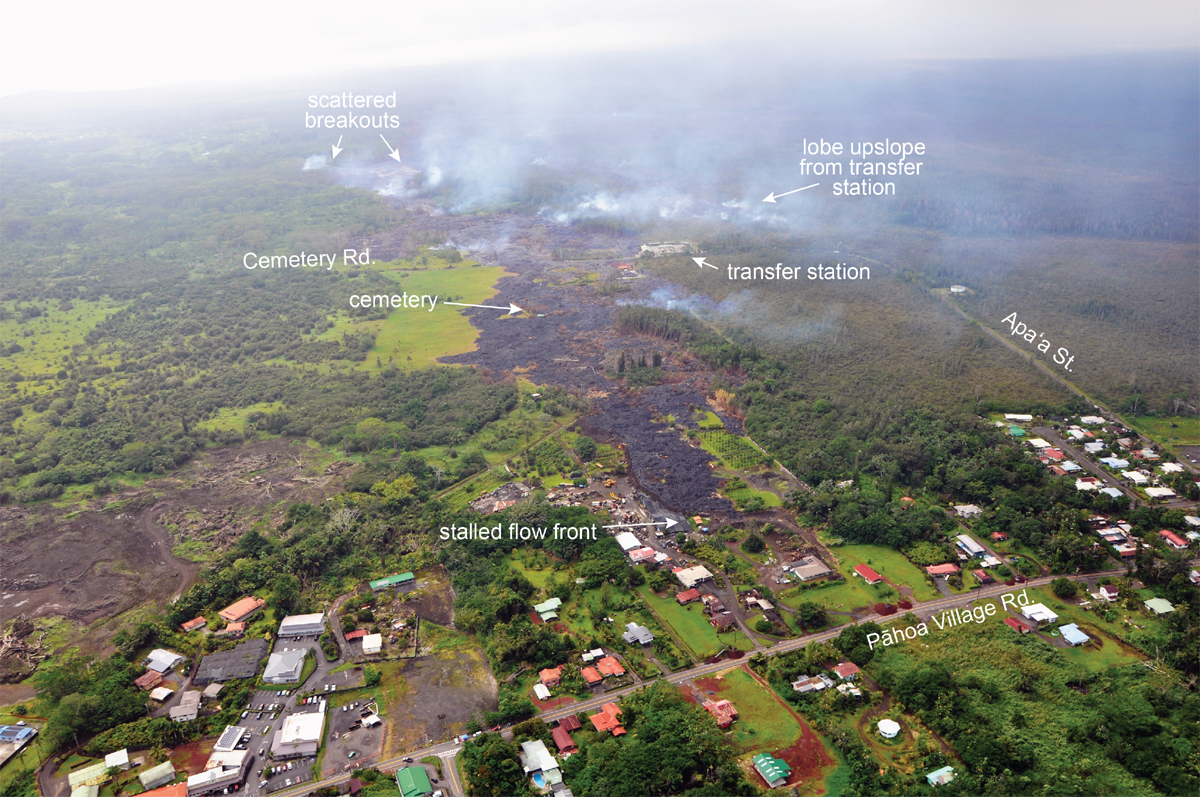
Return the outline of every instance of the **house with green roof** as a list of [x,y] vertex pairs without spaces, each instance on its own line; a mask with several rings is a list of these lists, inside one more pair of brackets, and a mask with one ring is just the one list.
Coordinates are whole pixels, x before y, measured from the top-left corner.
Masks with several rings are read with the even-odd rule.
[[380,591],[395,587],[406,587],[415,583],[415,577],[412,571],[370,581],[369,586],[374,591]]
[[396,781],[402,797],[427,797],[433,793],[433,789],[431,783],[424,767],[403,767],[396,772]]
[[770,788],[776,788],[784,785],[791,774],[791,768],[786,761],[774,757],[766,753],[754,756],[753,761],[755,768]]

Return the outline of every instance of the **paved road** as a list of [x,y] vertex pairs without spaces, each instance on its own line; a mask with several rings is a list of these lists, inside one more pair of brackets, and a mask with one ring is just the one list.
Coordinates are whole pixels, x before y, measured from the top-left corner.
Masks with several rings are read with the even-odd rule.
[[[945,609],[960,607],[984,598],[997,598],[1000,594],[1046,585],[1059,576],[1046,576],[1027,580],[1027,583],[1011,587],[1001,584],[985,587],[966,593],[915,604],[912,611],[924,620]],[[439,786],[450,789],[452,797],[462,797],[465,793],[455,767],[454,759],[460,746],[452,741],[411,751],[391,759],[380,761],[373,766],[382,770],[394,770],[404,765],[403,758],[411,758],[418,763],[422,757],[437,756],[443,759],[443,781]],[[584,711],[588,711],[632,693],[659,679],[650,679],[645,683],[607,692],[600,696],[542,713],[538,717],[549,722]],[[829,630],[781,642],[762,652],[768,656],[792,652],[814,642],[826,642],[838,636],[846,625]],[[712,664],[702,664],[661,678],[670,684],[678,684],[738,666],[736,661],[725,660]],[[271,797],[300,797],[321,788],[348,782],[351,773],[343,773],[323,780],[310,782],[298,787],[275,792]],[[1127,571],[1121,568],[1066,577],[1078,581],[1113,575],[1124,576]],[[903,615],[898,613],[889,617],[873,615],[859,619],[854,624],[873,622],[884,624],[902,619]]]
[[1051,427],[1033,427],[1032,432],[1042,437],[1070,456],[1074,461],[1099,478],[1107,485],[1118,489],[1131,500],[1131,508],[1137,507],[1138,496],[1124,483],[1116,479],[1114,475],[1106,471],[1097,463],[1093,461],[1083,452],[1075,448],[1072,443],[1065,440]]

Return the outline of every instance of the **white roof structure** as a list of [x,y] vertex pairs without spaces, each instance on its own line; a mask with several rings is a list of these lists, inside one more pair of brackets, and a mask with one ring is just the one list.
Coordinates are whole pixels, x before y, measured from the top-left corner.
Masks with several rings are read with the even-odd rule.
[[959,547],[972,556],[980,556],[985,554],[986,550],[977,542],[968,535],[963,534],[955,536]]
[[1162,472],[1167,473],[1180,473],[1184,471],[1182,464],[1171,462],[1164,463],[1159,466]]
[[146,663],[147,668],[156,672],[164,673],[170,670],[185,658],[181,655],[174,652],[162,649],[153,649],[149,655]]
[[1006,421],[1017,422],[1032,422],[1034,417],[1030,414],[1017,414],[1009,413],[1004,416]]
[[160,702],[164,701],[170,697],[174,692],[176,691],[168,687],[158,687],[149,692],[149,697],[153,700]]
[[371,714],[361,720],[366,727],[373,727],[382,723],[382,720],[375,714]]
[[1105,418],[1098,416],[1080,416],[1080,423],[1087,425],[1101,425],[1105,423]]
[[1150,487],[1145,490],[1148,497],[1153,498],[1167,498],[1174,497],[1176,494],[1174,490],[1164,487]]
[[1042,449],[1051,447],[1051,444],[1047,441],[1041,438],[1032,438],[1027,441],[1029,445],[1037,449]]
[[1108,495],[1112,498],[1119,498],[1123,495],[1119,489],[1114,487],[1107,487],[1102,489],[1098,492]]
[[548,700],[551,696],[550,690],[543,684],[538,683],[534,685],[534,691],[535,695],[538,699],[543,701]]
[[122,749],[105,755],[104,760],[105,768],[116,767],[123,769],[128,769],[130,762],[127,749]]
[[101,761],[75,771],[68,774],[68,784],[72,790],[83,785],[97,785],[103,783],[108,780],[107,769]]
[[325,715],[324,710],[310,713],[289,715],[284,721],[283,725],[274,735],[271,749],[272,755],[283,757],[299,754],[314,754],[319,748],[324,732]]
[[262,676],[263,681],[274,684],[291,683],[299,681],[307,651],[303,649],[270,654],[267,664]]
[[955,508],[957,514],[961,517],[968,518],[977,517],[981,515],[982,511],[978,506],[971,504],[967,504],[965,505],[956,505]]
[[1077,490],[1084,491],[1094,491],[1099,489],[1102,483],[1096,477],[1085,477],[1083,478],[1076,479],[1075,485]]
[[1085,644],[1091,639],[1087,635],[1078,628],[1077,624],[1071,623],[1060,627],[1059,629],[1066,641],[1073,646]]
[[1041,603],[1036,603],[1022,607],[1021,612],[1025,617],[1039,623],[1045,622],[1050,623],[1057,622],[1058,616]]
[[218,696],[223,687],[223,684],[215,682],[206,686],[203,691],[202,696],[207,699],[213,699]]
[[294,615],[287,616],[281,621],[278,632],[278,636],[293,636],[316,635],[324,632],[324,616],[321,612],[312,614]]
[[712,573],[702,566],[694,566],[694,567],[682,569],[675,574],[682,584],[687,588],[693,588],[699,583],[712,579]]
[[1143,484],[1148,482],[1149,480],[1147,476],[1139,471],[1134,470],[1130,471],[1126,471],[1121,474],[1124,478],[1136,484]]
[[615,539],[624,552],[637,548],[642,547],[642,542],[632,532],[622,532],[615,535]]
[[525,773],[558,769],[558,762],[548,751],[544,742],[540,740],[535,740],[522,742],[520,746],[522,751],[519,755]]
[[174,780],[176,773],[172,763],[168,760],[139,773],[138,778],[144,789],[151,790]]
[[1129,461],[1118,457],[1106,457],[1099,460],[1101,463],[1115,470],[1121,470],[1129,467]]
[[180,722],[195,720],[198,715],[198,707],[195,703],[190,705],[180,705],[169,708],[169,716],[173,721]]
[[381,652],[382,646],[382,634],[368,634],[362,638],[362,646],[364,654],[373,654]]
[[890,719],[884,719],[879,721],[878,725],[880,734],[885,738],[895,738],[901,729],[900,724]]
[[1083,447],[1086,452],[1093,454],[1099,453],[1105,449],[1105,445],[1103,442],[1095,441],[1086,443],[1085,443]]
[[1194,516],[1185,516],[1184,519],[1187,524],[1194,527],[1200,527],[1200,517]]

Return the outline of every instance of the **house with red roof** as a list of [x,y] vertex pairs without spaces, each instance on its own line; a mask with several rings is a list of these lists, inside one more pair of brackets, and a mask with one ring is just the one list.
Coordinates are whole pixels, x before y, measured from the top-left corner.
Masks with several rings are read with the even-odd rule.
[[345,640],[350,641],[355,639],[359,639],[366,636],[368,632],[364,629],[359,629],[345,634]]
[[855,565],[854,572],[863,578],[870,585],[881,583],[883,579],[879,574],[870,567],[866,565]]
[[597,669],[593,667],[586,667],[581,670],[581,674],[590,686],[593,686],[602,682],[603,681],[603,677]]
[[713,715],[719,728],[727,728],[738,718],[738,714],[733,704],[727,699],[717,701],[705,700],[703,704],[703,708]]
[[676,595],[677,600],[680,605],[686,605],[701,599],[701,594],[697,588],[691,588]]
[[1181,550],[1188,547],[1187,541],[1174,532],[1169,530],[1161,530],[1158,535],[1169,545],[1177,550]]
[[603,677],[618,676],[625,674],[625,669],[616,658],[611,655],[600,660],[595,665]]
[[932,576],[946,576],[959,572],[958,566],[951,563],[946,563],[933,566],[928,566],[925,568],[928,574]]
[[552,729],[552,737],[560,754],[568,754],[577,752],[577,746],[574,742],[569,732],[560,726]]
[[610,732],[615,736],[623,735],[627,732],[621,725],[618,719],[622,712],[617,703],[607,703],[602,706],[601,711],[589,718],[596,730],[603,732]]
[[561,682],[562,670],[562,666],[554,668],[547,668],[540,671],[539,678],[542,684],[548,687],[558,686]]
[[1030,629],[1025,625],[1015,618],[1011,617],[1004,618],[1004,623],[1019,633],[1024,634],[1030,632]]
[[994,583],[992,576],[982,569],[974,569],[972,572],[976,579],[981,585]]
[[571,714],[566,716],[565,716],[558,721],[558,727],[561,727],[569,732],[579,730],[583,727],[576,715]]
[[851,662],[843,662],[834,667],[833,671],[838,675],[839,679],[851,679],[855,677],[859,674],[860,670],[858,666]]
[[991,534],[991,538],[995,541],[1005,541],[1008,539],[1008,535],[1003,532],[998,531]]
[[146,691],[152,690],[160,684],[163,679],[161,674],[152,670],[147,670],[143,675],[138,677],[134,682],[135,686]]
[[219,612],[219,616],[228,623],[243,622],[261,610],[265,604],[265,600],[248,596],[237,601]]
[[201,616],[185,622],[181,626],[182,630],[186,633],[206,627],[206,619],[202,616]]

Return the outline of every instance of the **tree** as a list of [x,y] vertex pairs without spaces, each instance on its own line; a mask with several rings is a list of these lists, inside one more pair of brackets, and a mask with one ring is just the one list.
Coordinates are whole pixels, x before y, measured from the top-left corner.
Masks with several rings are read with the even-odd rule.
[[767,546],[762,536],[752,532],[742,544],[742,548],[746,553],[757,554],[763,552]]
[[828,621],[828,619],[825,607],[820,604],[810,601],[803,601],[797,605],[797,613],[806,629],[811,630],[824,626]]
[[300,597],[300,582],[294,574],[284,572],[279,574],[272,582],[271,589],[271,602],[276,611],[277,616],[290,614],[297,608]]
[[1065,600],[1075,598],[1078,592],[1078,586],[1076,582],[1064,577],[1053,579],[1050,586],[1053,593],[1058,597]]
[[380,684],[382,679],[381,672],[378,668],[370,665],[367,665],[364,669],[365,686],[369,688],[377,686]]
[[755,629],[760,633],[772,633],[774,630],[774,624],[764,617],[757,619],[755,625]]
[[574,447],[575,452],[582,462],[588,462],[595,458],[597,447],[595,441],[591,438],[586,436],[580,436],[577,441]]

